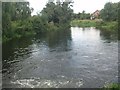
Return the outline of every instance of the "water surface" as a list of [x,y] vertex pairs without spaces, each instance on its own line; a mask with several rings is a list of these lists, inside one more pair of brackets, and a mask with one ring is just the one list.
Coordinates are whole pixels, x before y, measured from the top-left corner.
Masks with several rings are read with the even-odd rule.
[[116,38],[112,37],[115,36],[109,33],[110,32],[105,32],[98,30],[94,28],[87,28],[71,27],[71,29],[69,30],[64,30],[52,32],[45,35],[38,35],[34,37],[30,37],[22,38],[18,40],[13,40],[9,42],[3,44],[3,88],[57,88],[61,88],[66,87],[75,88],[79,87],[84,88],[94,88],[103,87],[105,84],[110,83],[115,83],[117,82],[118,72],[118,47]]

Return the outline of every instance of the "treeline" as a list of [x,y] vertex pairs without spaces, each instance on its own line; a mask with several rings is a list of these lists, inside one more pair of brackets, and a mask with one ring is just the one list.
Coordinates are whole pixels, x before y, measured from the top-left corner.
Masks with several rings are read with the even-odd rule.
[[44,33],[49,31],[52,30],[56,30],[66,28],[70,26],[70,22],[72,17],[73,11],[71,8],[72,6],[72,2],[68,0],[63,1],[65,2],[60,2],[60,0],[57,0],[57,2],[52,2],[49,0],[49,2],[47,3],[45,8],[37,15],[31,16],[31,14],[33,10],[33,8],[30,8],[29,2],[3,2],[2,5],[2,24],[3,41],[7,41],[12,39],[15,38],[19,38],[25,36],[31,35]]
[[82,11],[82,13],[77,13],[79,14],[74,13],[73,15],[73,19],[80,19],[78,20],[90,19],[91,18],[91,14],[89,13],[84,12],[86,11]]

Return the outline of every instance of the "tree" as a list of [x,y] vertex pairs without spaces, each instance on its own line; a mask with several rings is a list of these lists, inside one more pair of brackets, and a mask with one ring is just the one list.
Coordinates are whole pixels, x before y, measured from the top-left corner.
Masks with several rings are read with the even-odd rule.
[[13,11],[12,16],[12,20],[21,20],[19,19],[23,20],[31,16],[31,13],[33,9],[32,10],[29,6],[29,2],[14,2],[16,3],[12,3],[13,7],[12,13]]
[[11,3],[2,3],[2,28],[3,38],[5,34],[7,36],[5,37],[10,37],[11,35],[10,28],[11,30],[11,15],[10,17],[11,11],[13,9],[9,8],[12,7]]
[[85,13],[85,12],[84,10],[81,14],[80,11],[78,14],[74,14],[73,17],[73,19],[83,19],[81,20],[86,19],[90,19],[91,16],[90,13]]
[[103,20],[108,21],[116,21],[118,18],[118,3],[113,3],[109,2],[105,4],[104,9],[101,10],[100,15]]
[[56,5],[54,2],[50,2],[46,4],[46,7],[42,10],[41,14],[42,12],[42,16],[46,15],[45,16],[48,22],[59,23],[66,23],[70,21],[72,16],[73,10],[72,11],[70,4],[72,3],[70,2],[60,2],[60,0],[58,0]]
[[[25,32],[26,27],[25,29],[25,24],[28,24],[28,22],[27,22],[29,17],[31,16],[31,8],[29,7],[29,3],[27,2],[3,2],[2,5],[2,28],[3,38],[13,38],[16,34],[18,31],[19,26],[20,28],[23,27],[20,32],[24,32],[25,34],[26,30]],[[22,21],[24,22],[21,22]]]

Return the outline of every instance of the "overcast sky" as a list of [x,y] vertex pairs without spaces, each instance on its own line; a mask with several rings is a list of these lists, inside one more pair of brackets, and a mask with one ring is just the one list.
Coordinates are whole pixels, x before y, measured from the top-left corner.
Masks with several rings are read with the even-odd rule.
[[[96,10],[100,10],[104,7],[105,3],[110,1],[111,2],[119,2],[120,0],[72,0],[74,1],[73,8],[73,9],[75,13],[82,12],[84,10],[86,11],[84,12],[90,13],[94,12]],[[30,3],[30,5],[33,9],[34,7],[34,10],[33,15],[37,14],[35,13],[41,11],[45,6],[48,0],[28,0]]]

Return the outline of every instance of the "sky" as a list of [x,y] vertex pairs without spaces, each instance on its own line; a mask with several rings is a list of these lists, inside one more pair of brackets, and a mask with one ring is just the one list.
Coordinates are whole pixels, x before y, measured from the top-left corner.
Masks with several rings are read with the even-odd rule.
[[[119,2],[120,0],[72,0],[74,1],[73,6],[74,13],[78,13],[83,11],[83,10],[87,13],[92,13],[97,10],[102,10],[100,9],[104,8],[105,3],[110,2]],[[36,13],[41,11],[45,6],[48,0],[26,0],[30,2],[30,7],[34,8],[34,13],[33,11],[32,15],[36,15]]]

